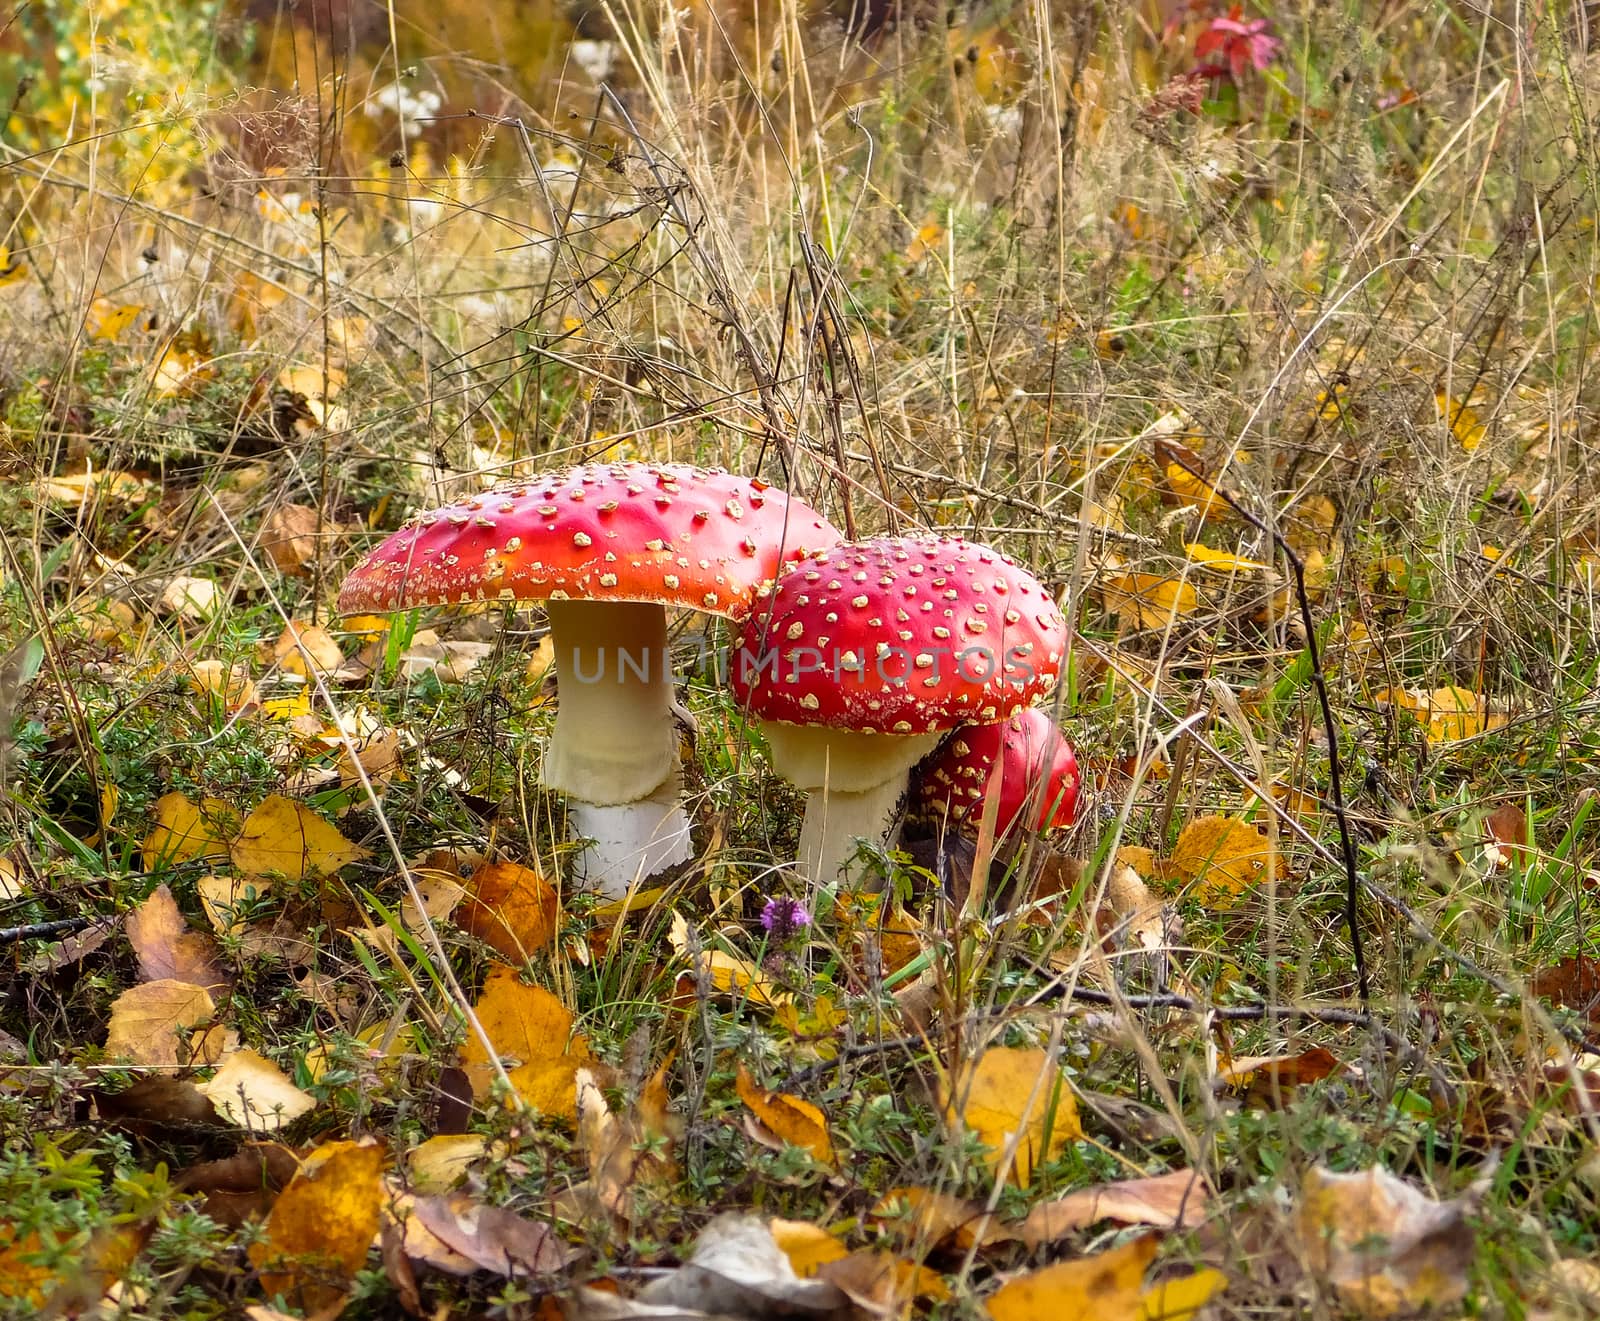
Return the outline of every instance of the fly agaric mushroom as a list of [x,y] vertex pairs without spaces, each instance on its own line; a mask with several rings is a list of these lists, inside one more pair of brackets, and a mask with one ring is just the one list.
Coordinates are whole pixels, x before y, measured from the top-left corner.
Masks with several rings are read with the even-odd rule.
[[1054,720],[1042,709],[1030,707],[1016,711],[1004,723],[967,726],[953,732],[913,775],[914,799],[910,811],[921,819],[950,823],[952,827],[975,826],[983,814],[996,764],[1000,767],[994,835],[1002,839],[1020,820],[1026,829],[1038,831],[1071,825],[1075,819],[1080,783],[1075,754]]
[[559,682],[556,724],[540,770],[544,786],[565,793],[575,832],[595,842],[575,861],[576,878],[617,898],[635,881],[690,857],[689,823],[683,808],[667,641],[667,605],[738,619],[748,614],[786,562],[838,541],[840,534],[810,507],[755,479],[684,465],[621,462],[583,465],[496,488],[413,517],[361,561],[342,586],[341,611],[378,611],[487,600],[545,602]]
[[954,727],[1003,721],[1054,683],[1067,640],[1067,623],[1047,590],[1015,562],[993,549],[953,537],[908,537],[839,544],[791,565],[780,575],[768,604],[745,621],[731,679],[734,694],[760,722],[775,770],[809,793],[800,839],[799,867],[815,884],[844,878],[858,838],[884,842],[907,790],[908,772]]

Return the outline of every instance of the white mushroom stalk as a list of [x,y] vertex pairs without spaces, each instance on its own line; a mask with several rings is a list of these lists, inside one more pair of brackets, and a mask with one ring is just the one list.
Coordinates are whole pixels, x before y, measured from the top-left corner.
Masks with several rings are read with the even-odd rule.
[[797,867],[804,877],[817,884],[842,883],[868,889],[877,888],[875,878],[864,877],[854,864],[863,842],[882,848],[889,841],[907,794],[910,770],[941,741],[941,733],[901,736],[762,721],[774,769],[808,794],[797,854]]
[[593,842],[574,859],[573,879],[617,898],[639,879],[689,860],[692,850],[689,820],[681,802],[681,781],[665,608],[648,603],[557,600],[547,601],[558,683],[557,717],[540,773],[544,786],[566,794],[572,833]]

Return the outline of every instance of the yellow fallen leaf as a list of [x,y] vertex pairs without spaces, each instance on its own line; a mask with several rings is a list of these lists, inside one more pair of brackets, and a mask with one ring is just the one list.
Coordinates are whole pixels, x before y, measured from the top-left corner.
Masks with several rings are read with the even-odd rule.
[[1185,543],[1185,550],[1190,561],[1197,566],[1221,574],[1247,573],[1270,569],[1268,564],[1210,548],[1201,543]]
[[1179,617],[1194,613],[1200,605],[1198,594],[1192,584],[1179,578],[1145,573],[1128,572],[1105,575],[1097,585],[1104,608],[1143,629],[1158,629],[1168,627]]
[[992,1321],[1059,1321],[1063,1318],[1093,1318],[1097,1321],[1134,1321],[1141,1309],[1143,1276],[1156,1251],[1159,1238],[1148,1234],[1110,1251],[1054,1265],[1010,1280],[984,1302]]
[[242,665],[229,666],[217,658],[194,662],[189,668],[189,687],[199,696],[207,700],[206,705],[216,703],[226,713],[236,713],[256,699],[255,685]]
[[250,1245],[247,1256],[260,1272],[262,1287],[269,1298],[282,1294],[290,1304],[309,1312],[337,1305],[364,1264],[378,1232],[384,1194],[380,1178],[384,1160],[384,1149],[375,1142],[338,1141],[320,1146],[310,1154],[274,1204],[260,1239]]
[[736,1080],[736,1089],[741,1099],[754,1115],[782,1141],[805,1150],[820,1163],[832,1165],[836,1158],[824,1113],[813,1103],[786,1093],[770,1091],[758,1086],[741,1063]]
[[140,304],[127,304],[117,305],[103,297],[97,297],[91,302],[85,322],[85,331],[91,340],[116,340],[145,310]]
[[1499,728],[1506,723],[1506,716],[1489,711],[1487,699],[1469,689],[1457,686],[1447,686],[1428,692],[1401,688],[1383,689],[1373,699],[1380,704],[1397,706],[1409,712],[1425,725],[1429,742],[1439,744],[1462,741]]
[[49,1243],[38,1232],[0,1222],[0,1297],[26,1303],[37,1309],[44,1307],[47,1293],[53,1291],[57,1278],[56,1270],[40,1262],[40,1257],[48,1259],[51,1254],[48,1249],[57,1245],[53,1235]]
[[210,1080],[197,1088],[210,1099],[217,1111],[231,1122],[256,1132],[275,1132],[316,1107],[315,1099],[297,1087],[276,1064],[250,1049],[239,1049],[227,1057]]
[[[765,1007],[774,1007],[793,999],[788,994],[776,990],[765,973],[748,961],[720,950],[701,948],[696,961],[696,973],[706,979],[712,993],[731,995]],[[669,929],[669,942],[679,955],[689,955],[691,945],[687,923],[680,913],[673,912]]]
[[206,989],[171,978],[142,983],[121,994],[112,1004],[105,1050],[108,1058],[132,1060],[136,1064],[174,1066],[184,1061],[180,1059],[180,1043],[187,1042],[187,1028],[212,1018],[215,1003]]
[[1228,1277],[1216,1269],[1204,1268],[1183,1276],[1163,1281],[1144,1292],[1141,1296],[1138,1321],[1189,1321],[1200,1308],[1227,1288]]
[[29,268],[25,262],[13,256],[12,251],[7,245],[0,244],[0,288],[18,283],[27,278]]
[[181,339],[170,342],[157,358],[151,374],[151,388],[158,396],[169,397],[190,392],[216,375],[216,369],[207,356],[196,347],[186,346]]
[[1317,550],[1325,555],[1332,553],[1338,514],[1337,508],[1329,497],[1318,494],[1305,497],[1284,513],[1281,519],[1285,538],[1293,549],[1303,557]]
[[263,879],[213,875],[200,878],[196,885],[203,909],[214,930],[221,935],[237,934],[247,923],[242,911],[271,891],[270,882]]
[[483,1134],[439,1134],[424,1141],[409,1154],[407,1161],[412,1186],[418,1193],[435,1194],[448,1191],[463,1179],[471,1166],[486,1155],[489,1149],[489,1139]]
[[[492,969],[474,1009],[499,1058],[508,1069],[512,1084],[525,1103],[545,1114],[570,1119],[577,1118],[575,1078],[577,1069],[586,1065],[591,1057],[584,1037],[573,1034],[573,1014],[549,991],[520,982],[516,969],[502,965]],[[462,1050],[462,1063],[478,1099],[488,1094],[495,1073],[477,1035],[469,1032]]]
[[349,841],[306,804],[275,794],[268,797],[246,817],[239,836],[230,850],[233,863],[243,874],[258,876],[280,874],[294,882],[311,876],[330,875],[345,866],[368,856],[369,851]]
[[1211,908],[1224,909],[1230,907],[1237,896],[1269,879],[1269,840],[1256,827],[1237,818],[1209,814],[1190,822],[1180,835],[1166,869],[1169,874],[1197,884],[1197,896]]
[[103,469],[43,478],[33,488],[37,495],[62,503],[80,505],[93,498],[101,498],[132,503],[143,499],[151,490],[150,484],[126,472]]
[[[1046,1052],[1036,1048],[991,1047],[963,1073],[945,1103],[945,1113],[950,1122],[964,1124],[989,1150],[988,1160],[997,1179],[1014,1178],[1019,1186],[1027,1186],[1036,1165],[1054,1158],[1082,1136],[1075,1099]],[[1002,1168],[1007,1146],[1018,1133],[1022,1134],[1010,1163]]]
[[928,222],[920,227],[905,250],[905,256],[908,261],[914,263],[919,262],[931,252],[937,250],[943,241],[945,233],[944,227],[936,222]]
[[290,691],[284,696],[262,699],[260,705],[263,717],[290,725],[294,730],[311,733],[313,725],[319,732],[322,726],[312,712],[310,687],[300,687]]
[[1434,396],[1437,414],[1463,449],[1470,453],[1479,447],[1486,433],[1486,427],[1478,418],[1475,412],[1463,401],[1454,399],[1443,389],[1437,389]]
[[1426,718],[1429,742],[1444,743],[1465,740],[1497,728],[1505,723],[1504,715],[1489,712],[1486,699],[1470,690],[1459,686],[1448,686],[1431,691],[1426,700]]
[[824,1264],[850,1256],[850,1249],[836,1237],[820,1226],[811,1222],[774,1218],[767,1222],[774,1239],[787,1257],[796,1274],[802,1278],[811,1277]]

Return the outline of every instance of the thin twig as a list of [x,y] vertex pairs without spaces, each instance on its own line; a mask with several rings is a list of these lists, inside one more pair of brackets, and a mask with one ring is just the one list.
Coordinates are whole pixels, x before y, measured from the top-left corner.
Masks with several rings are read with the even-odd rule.
[[1319,648],[1314,617],[1305,584],[1304,562],[1280,531],[1258,518],[1228,491],[1191,467],[1180,455],[1169,449],[1163,455],[1164,462],[1178,467],[1213,492],[1240,518],[1271,540],[1290,565],[1310,666],[1310,676],[1317,695],[1328,746],[1330,804],[1337,823],[1346,882],[1345,899],[1345,919],[1351,943],[1360,999],[1363,1005],[1370,1003],[1370,987],[1363,946],[1358,907],[1361,880],[1344,797],[1338,726],[1334,719]]
[[34,923],[0,929],[0,945],[18,943],[26,940],[49,937],[77,932],[93,925],[102,919],[94,917],[75,917]]

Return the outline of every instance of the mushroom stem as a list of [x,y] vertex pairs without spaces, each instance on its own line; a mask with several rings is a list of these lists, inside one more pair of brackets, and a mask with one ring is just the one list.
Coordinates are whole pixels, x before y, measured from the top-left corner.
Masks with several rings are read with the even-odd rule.
[[691,853],[688,821],[679,800],[681,788],[664,607],[644,602],[547,601],[558,680],[556,722],[540,771],[543,785],[566,795],[573,833],[595,842],[574,861],[573,879],[612,898],[621,897],[636,880],[688,859]]
[[861,839],[884,845],[896,821],[897,810],[907,792],[909,772],[903,772],[863,792],[829,792],[818,788],[808,796],[798,847],[798,864],[808,878],[817,884],[852,883],[860,869],[852,866]]
[[692,852],[689,821],[682,805],[680,776],[675,772],[648,797],[631,803],[604,806],[569,798],[568,825],[573,835],[593,840],[592,845],[577,855],[571,868],[574,881],[582,887],[594,889],[610,900],[623,897],[634,883],[690,859]]
[[775,770],[809,793],[800,840],[798,867],[813,884],[826,885],[849,880],[857,838],[884,844],[895,822],[896,809],[907,791],[909,770],[941,741],[939,732],[911,735],[876,734],[819,726],[803,726],[773,721],[761,721]]
[[547,601],[558,684],[557,717],[541,770],[543,785],[576,800],[606,806],[643,800],[666,781],[677,766],[677,738],[672,715],[673,692],[667,655],[666,614],[664,607],[642,602]]

